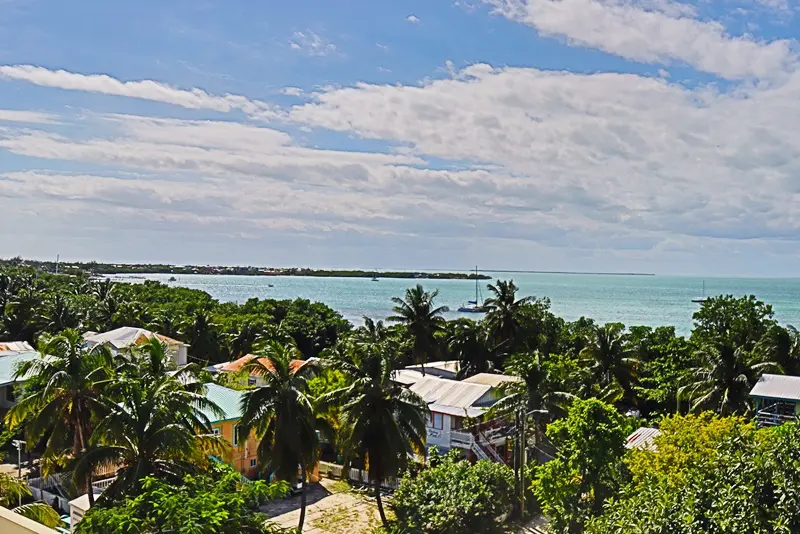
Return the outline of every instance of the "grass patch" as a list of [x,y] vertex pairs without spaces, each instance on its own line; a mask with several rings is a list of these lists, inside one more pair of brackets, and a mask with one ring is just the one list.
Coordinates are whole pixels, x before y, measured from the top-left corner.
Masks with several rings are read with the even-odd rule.
[[322,516],[315,519],[311,522],[311,526],[321,530],[330,534],[347,534],[353,532],[353,526],[358,522],[359,516],[358,510],[344,505],[340,505],[325,512]]

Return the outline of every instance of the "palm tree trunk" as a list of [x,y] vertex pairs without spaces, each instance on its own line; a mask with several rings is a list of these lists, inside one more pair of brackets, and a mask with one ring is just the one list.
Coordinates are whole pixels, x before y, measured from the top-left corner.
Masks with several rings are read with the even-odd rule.
[[92,482],[92,475],[91,470],[86,476],[87,493],[89,505],[90,508],[94,506],[95,502],[93,491]]
[[388,521],[387,521],[381,498],[380,489],[380,480],[375,480],[374,484],[375,488],[375,496],[381,521],[384,526],[388,529]]
[[307,503],[306,490],[306,473],[305,466],[301,466],[301,509],[297,533],[302,534],[305,517]]

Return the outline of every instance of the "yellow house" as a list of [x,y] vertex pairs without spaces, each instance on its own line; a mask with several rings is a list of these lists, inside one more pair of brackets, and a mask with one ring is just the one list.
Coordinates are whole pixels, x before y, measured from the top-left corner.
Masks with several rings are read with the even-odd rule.
[[241,403],[244,392],[231,389],[212,383],[206,383],[206,398],[216,404],[224,413],[220,415],[204,410],[205,414],[210,421],[214,433],[221,436],[233,446],[233,452],[231,457],[224,459],[243,475],[249,478],[254,479],[258,477],[259,468],[257,458],[257,442],[253,433],[245,439],[239,432],[239,425],[242,415]]

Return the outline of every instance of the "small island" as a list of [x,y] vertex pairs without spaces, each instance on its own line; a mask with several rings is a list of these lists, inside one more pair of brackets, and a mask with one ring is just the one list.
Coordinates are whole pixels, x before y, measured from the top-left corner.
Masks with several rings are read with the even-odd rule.
[[490,280],[491,276],[473,272],[432,272],[410,271],[383,271],[348,269],[343,270],[326,269],[242,266],[214,266],[151,264],[104,263],[96,262],[62,262],[27,260],[19,258],[0,259],[0,265],[17,266],[29,266],[48,272],[56,272],[75,275],[86,274],[94,276],[119,275],[135,275],[158,274],[185,275],[195,274],[208,275],[275,276],[302,276],[325,277],[419,279]]

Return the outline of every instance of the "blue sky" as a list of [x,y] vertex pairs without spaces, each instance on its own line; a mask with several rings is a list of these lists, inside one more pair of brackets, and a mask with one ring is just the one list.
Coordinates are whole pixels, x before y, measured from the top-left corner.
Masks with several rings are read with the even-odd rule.
[[495,0],[284,2],[141,1],[136,3],[0,0],[0,205],[6,221],[0,230],[0,255],[72,259],[375,268],[493,268],[634,271],[680,274],[797,276],[800,233],[800,140],[795,133],[800,120],[796,7],[785,0],[753,0],[682,3],[669,0]]

